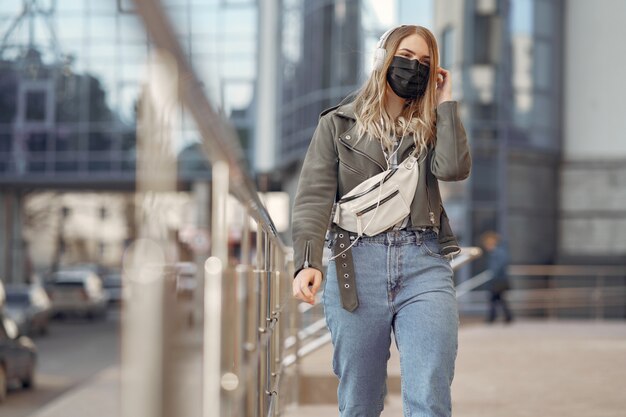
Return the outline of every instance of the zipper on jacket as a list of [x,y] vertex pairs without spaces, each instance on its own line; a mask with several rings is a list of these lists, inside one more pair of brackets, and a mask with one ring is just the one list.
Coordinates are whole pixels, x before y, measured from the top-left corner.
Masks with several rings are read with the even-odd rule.
[[353,151],[363,156],[373,162],[378,166],[380,167],[382,171],[386,170],[379,162],[369,155],[367,153],[363,152],[344,142],[343,142],[345,146],[346,146]]
[[340,158],[340,163],[350,171],[354,173],[362,176],[365,175],[365,174],[361,172],[347,164],[342,160]]
[[305,251],[304,268],[308,268],[310,265],[310,242],[311,241],[307,240],[305,246]]
[[[356,213],[356,216],[360,216],[367,212],[371,211],[371,210],[375,209],[378,204],[379,203],[375,203],[363,209]],[[381,205],[387,201],[388,201],[400,192],[399,190],[396,190],[386,197],[382,199],[381,198],[380,205]]]
[[426,177],[426,186],[427,202],[429,213],[429,219],[432,225],[433,224],[434,226],[435,222],[435,218],[434,213],[431,208],[430,201],[429,193],[428,188],[428,177]]
[[365,157],[373,162],[378,166],[380,167],[382,171],[385,171],[385,168],[377,161],[369,155],[353,147],[351,147],[352,150],[357,153],[364,156]]

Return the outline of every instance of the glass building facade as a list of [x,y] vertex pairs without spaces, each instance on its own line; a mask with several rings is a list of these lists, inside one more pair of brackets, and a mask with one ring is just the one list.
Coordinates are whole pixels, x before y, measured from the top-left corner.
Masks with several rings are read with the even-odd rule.
[[[51,183],[81,179],[92,185],[103,178],[108,186],[132,181],[134,174],[137,106],[146,75],[146,65],[152,53],[149,41],[130,0],[21,0],[0,2],[0,98],[0,178],[5,182]],[[244,148],[249,151],[253,122],[251,115],[256,68],[257,8],[255,1],[217,0],[163,0],[164,5],[178,35],[212,102],[235,123]],[[177,136],[176,151],[187,157],[181,164],[182,169],[193,167],[198,135],[190,119],[180,108],[180,131]]]
[[478,242],[479,234],[490,229],[500,231],[510,242],[514,262],[550,262],[555,259],[557,243],[558,181],[562,136],[562,84],[563,6],[562,1],[532,0],[501,0],[490,2],[467,0],[461,2],[443,1],[436,6],[435,29],[439,39],[443,62],[450,67],[460,82],[460,90],[454,93],[461,102],[472,146],[473,166],[466,193],[466,244]]
[[283,0],[283,13],[281,75],[281,128],[279,154],[283,169],[302,161],[318,119],[319,113],[326,108],[333,106],[360,87],[368,75],[373,51],[378,38],[387,28],[382,26],[370,2],[366,0],[321,0],[317,1],[295,0]]

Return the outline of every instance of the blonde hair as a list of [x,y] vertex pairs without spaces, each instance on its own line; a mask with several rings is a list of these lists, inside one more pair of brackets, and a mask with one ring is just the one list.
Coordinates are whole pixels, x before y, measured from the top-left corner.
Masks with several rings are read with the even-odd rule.
[[[424,27],[413,25],[407,25],[396,29],[390,34],[385,43],[384,47],[387,51],[381,71],[374,70],[364,84],[358,91],[355,98],[355,114],[357,125],[357,135],[359,139],[367,132],[374,138],[378,139],[386,149],[391,149],[393,142],[391,138],[397,133],[413,134],[418,155],[435,143],[436,121],[436,95],[437,69],[439,65],[439,54],[436,40],[431,31]],[[416,99],[406,99],[404,107],[395,122],[389,116],[385,110],[387,82],[386,74],[395,53],[402,39],[412,34],[416,34],[425,40],[430,54],[430,71],[425,95]]]

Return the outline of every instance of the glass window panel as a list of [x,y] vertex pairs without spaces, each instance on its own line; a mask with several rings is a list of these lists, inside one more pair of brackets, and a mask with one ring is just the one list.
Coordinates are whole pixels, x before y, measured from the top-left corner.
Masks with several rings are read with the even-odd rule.
[[26,92],[26,121],[44,121],[46,118],[46,91],[41,91],[33,90]]
[[251,81],[244,82],[223,80],[222,87],[224,102],[223,106],[226,114],[230,115],[233,111],[245,109],[250,105],[252,98],[253,86]]
[[190,0],[163,0],[162,2],[165,7],[169,8],[173,8],[187,6],[190,2]]
[[125,43],[125,42],[120,45],[120,49],[121,57],[123,64],[126,65],[130,61],[134,63],[142,63],[146,61],[147,53],[147,46],[142,43]]
[[17,16],[21,12],[22,8],[21,2],[15,1],[2,1],[0,4],[0,16],[7,17],[13,17]]
[[134,2],[134,0],[116,0],[118,9],[120,13],[129,14],[136,14],[136,8]]
[[551,86],[552,74],[552,66],[554,61],[552,55],[552,50],[551,45],[545,42],[535,41],[533,50],[534,54],[534,59],[535,65],[533,66],[534,78],[535,83],[538,88],[550,90],[554,90],[553,86]]
[[473,53],[474,63],[479,64],[487,64],[491,63],[491,58],[490,54],[492,42],[494,37],[492,32],[491,23],[492,16],[476,14],[474,20],[474,49]]
[[117,0],[89,0],[88,2],[89,8],[92,14],[104,14],[113,15],[117,13]]
[[[241,35],[245,34],[255,36],[257,20],[257,12],[252,8],[236,8],[232,9],[225,9],[220,12],[219,21],[222,32],[226,38],[227,34],[237,35]],[[222,39],[227,40],[228,38]]]
[[85,12],[87,3],[85,0],[58,0],[57,3],[56,14],[58,15],[73,14],[71,15],[82,14]]
[[146,62],[142,61],[138,61],[136,62],[126,62],[119,69],[119,77],[125,84],[128,83],[140,84],[145,77],[146,73]]
[[558,137],[556,132],[550,129],[537,129],[532,133],[531,140],[532,144],[538,147],[549,149],[558,149]]
[[550,95],[540,94],[536,94],[534,98],[534,104],[533,111],[534,115],[533,120],[534,126],[542,128],[549,128],[553,126],[558,122],[555,120],[554,109],[554,104],[552,99]]
[[447,68],[451,67],[453,63],[454,55],[453,45],[454,37],[454,30],[452,27],[448,27],[443,31],[442,38],[442,50],[441,63],[442,67]]
[[554,12],[555,4],[551,1],[537,1],[535,4],[536,9],[535,18],[536,33],[543,36],[554,36],[555,25]]
[[116,36],[116,27],[117,29],[116,18],[113,16],[95,16],[91,15],[89,19],[89,36],[92,38],[105,39],[109,39],[114,40]]
[[229,6],[253,6],[254,4],[254,0],[221,0],[222,4],[223,4],[228,7]]
[[203,39],[198,39],[194,42],[192,50],[195,60],[206,59],[211,59],[212,56],[214,60],[214,58],[218,52],[217,46],[208,36]]
[[211,33],[214,37],[216,33],[215,27],[219,19],[219,13],[214,9],[202,8],[198,8],[198,10],[194,10],[191,16],[191,33]]
[[62,46],[66,46],[72,43],[77,43],[81,41],[85,35],[85,20],[83,17],[75,15],[69,16],[57,12],[56,17],[55,28],[58,39]]
[[511,29],[512,33],[520,33],[531,34],[533,30],[533,8],[534,0],[512,0],[510,3]]
[[115,44],[116,43],[105,41],[106,40],[98,41],[95,40],[98,45],[87,49],[89,55],[90,67],[97,67],[104,64],[114,64],[117,58],[118,58],[119,52]]
[[197,5],[214,7],[219,6],[223,4],[223,0],[190,0],[193,5]]
[[533,97],[532,90],[516,90],[514,97],[513,116],[515,125],[524,129],[528,128],[531,122],[530,118],[532,114]]
[[252,78],[255,73],[254,63],[249,61],[247,62],[238,60],[234,57],[231,56],[227,59],[223,58],[220,67],[220,73],[231,78]]
[[120,35],[124,42],[141,42],[146,43],[147,41],[145,31],[138,18],[135,14],[123,14],[119,16],[120,24]]

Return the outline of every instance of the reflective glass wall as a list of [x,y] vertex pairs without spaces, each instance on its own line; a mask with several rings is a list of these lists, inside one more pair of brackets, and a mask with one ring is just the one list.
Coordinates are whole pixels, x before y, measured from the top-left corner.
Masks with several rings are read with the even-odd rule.
[[[0,121],[0,172],[3,181],[49,182],[82,180],[92,184],[96,177],[111,182],[125,183],[134,179],[136,114],[151,50],[131,0],[13,0],[0,2]],[[215,0],[163,0],[164,4],[209,96],[225,115],[234,121],[245,149],[250,150],[249,141],[253,127],[251,112],[256,66],[257,9],[255,1]],[[180,128],[175,150],[184,158],[179,168],[185,170],[204,169],[195,157],[197,136],[194,127],[181,109]]]
[[282,59],[282,101],[280,119],[282,123],[279,154],[283,167],[301,160],[304,156],[321,111],[337,104],[345,97],[358,88],[368,75],[374,46],[379,37],[387,28],[382,26],[368,0],[321,0],[317,1],[295,0],[283,0]]

